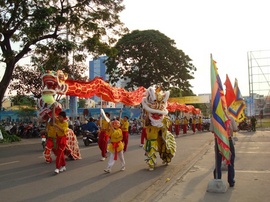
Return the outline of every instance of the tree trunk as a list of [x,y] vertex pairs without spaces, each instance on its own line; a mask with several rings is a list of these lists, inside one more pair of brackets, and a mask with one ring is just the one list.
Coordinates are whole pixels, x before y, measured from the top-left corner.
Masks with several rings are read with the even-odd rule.
[[0,83],[0,101],[1,99],[0,105],[0,109],[2,109],[2,104],[5,93],[9,85],[12,75],[13,71],[15,67],[15,62],[13,61],[9,61],[11,62],[6,63],[6,69],[3,77]]

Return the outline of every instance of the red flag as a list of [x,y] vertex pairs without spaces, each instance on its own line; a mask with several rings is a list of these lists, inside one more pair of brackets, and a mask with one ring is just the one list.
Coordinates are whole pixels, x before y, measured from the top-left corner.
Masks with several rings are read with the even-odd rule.
[[228,109],[229,107],[231,104],[231,103],[235,101],[236,97],[235,93],[234,92],[234,88],[233,88],[230,80],[227,74],[226,75],[226,80],[224,84],[226,87],[226,92],[225,97]]

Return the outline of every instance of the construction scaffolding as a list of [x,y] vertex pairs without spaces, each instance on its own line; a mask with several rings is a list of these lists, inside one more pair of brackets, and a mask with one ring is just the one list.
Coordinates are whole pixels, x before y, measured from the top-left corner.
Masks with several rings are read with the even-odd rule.
[[262,50],[260,51],[252,51],[248,52],[248,63],[249,85],[249,96],[246,100],[247,107],[246,108],[247,116],[255,116],[259,118],[270,117],[270,61],[270,50]]

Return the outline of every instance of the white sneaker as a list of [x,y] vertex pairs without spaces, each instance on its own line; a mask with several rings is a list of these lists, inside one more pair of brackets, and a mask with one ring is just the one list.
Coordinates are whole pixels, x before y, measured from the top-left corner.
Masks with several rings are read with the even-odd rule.
[[99,160],[103,161],[107,158],[103,157]]
[[67,167],[63,166],[58,170],[61,172],[66,171],[66,168]]
[[123,167],[119,170],[124,171],[125,170],[125,166],[121,166]]
[[144,144],[140,144],[140,147],[143,147]]
[[107,168],[108,169],[104,169],[104,172],[109,173],[111,172],[111,169]]
[[149,171],[153,171],[155,169],[153,168],[149,168]]
[[54,173],[57,174],[59,174],[59,169],[55,169]]

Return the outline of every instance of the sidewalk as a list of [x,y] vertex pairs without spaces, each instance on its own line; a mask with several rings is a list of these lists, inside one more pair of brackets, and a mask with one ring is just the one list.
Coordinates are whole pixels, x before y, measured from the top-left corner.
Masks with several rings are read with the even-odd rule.
[[20,145],[34,144],[38,144],[39,142],[41,145],[41,138],[31,138],[25,139],[27,138],[21,138],[21,141],[14,142],[8,143],[0,143],[0,147],[8,147]]
[[183,176],[178,176],[174,181],[171,186],[158,195],[154,201],[163,202],[172,202],[176,201],[193,202],[255,202],[268,202],[270,198],[270,193],[269,189],[270,183],[270,149],[269,151],[270,143],[270,131],[258,131],[254,132],[245,132],[237,133],[238,141],[235,142],[236,155],[235,164],[235,178],[236,182],[235,187],[231,188],[228,186],[227,179],[227,171],[223,171],[222,179],[228,187],[227,191],[224,193],[213,193],[207,192],[207,188],[209,181],[213,180],[214,158],[214,144],[210,145],[208,150],[203,157],[196,162]]

